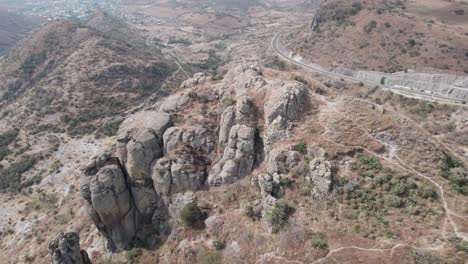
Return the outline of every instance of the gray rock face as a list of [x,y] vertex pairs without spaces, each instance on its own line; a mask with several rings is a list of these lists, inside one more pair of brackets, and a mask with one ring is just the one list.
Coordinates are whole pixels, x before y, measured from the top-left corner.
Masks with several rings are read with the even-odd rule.
[[214,132],[211,129],[204,126],[193,126],[191,127],[183,128],[173,127],[169,128],[164,134],[163,138],[164,144],[164,153],[168,153],[174,151],[178,145],[185,144],[190,146],[195,149],[201,149],[206,155],[212,152],[215,146]]
[[171,112],[175,112],[179,110],[183,107],[189,102],[191,98],[190,96],[190,92],[185,92],[183,93],[179,93],[169,96],[161,105],[159,109],[160,112],[171,113]]
[[260,189],[261,194],[262,198],[267,198],[265,197],[271,196],[275,198],[279,198],[283,197],[284,194],[283,181],[288,179],[288,175],[282,175],[276,174],[272,175],[268,174],[260,174],[257,179],[259,189]]
[[298,118],[304,107],[306,92],[304,85],[298,82],[290,82],[286,83],[278,83],[273,85],[281,87],[272,90],[272,93],[265,104],[265,121],[266,129],[265,133],[266,153],[269,149],[269,146],[279,141],[288,137],[288,129],[291,121],[293,121]]
[[88,204],[88,208],[89,214],[93,222],[100,232],[107,240],[109,250],[114,251],[129,248],[135,238],[140,218],[135,206],[126,177],[117,159],[101,157],[95,159],[100,162],[95,162],[96,166],[92,167],[88,166],[84,174],[81,179],[80,193],[82,197]]
[[300,158],[300,154],[295,151],[273,150],[270,155],[267,164],[266,173],[259,175],[256,179],[255,176],[252,180],[252,185],[256,186],[260,190],[263,200],[269,196],[276,198],[281,198],[284,194],[284,185],[289,183],[289,179],[288,174],[291,169],[298,165]]
[[225,146],[223,157],[213,167],[210,172],[208,179],[208,183],[213,186],[219,186],[219,185],[232,183],[250,174],[253,169],[255,157],[255,152],[254,148],[255,142],[255,129],[246,125],[236,125],[231,128],[229,135],[229,139],[226,148]]
[[183,82],[180,86],[180,88],[184,89],[187,88],[191,88],[197,85],[202,84],[208,81],[212,80],[212,78],[208,76],[207,76],[203,73],[199,72],[201,73],[195,73],[193,77]]
[[251,126],[255,126],[255,108],[252,102],[246,96],[242,96],[237,99],[236,106],[230,106],[226,108],[223,112],[221,116],[218,147],[223,148],[228,141],[230,132],[232,127],[236,124],[242,124]]
[[253,91],[259,90],[267,84],[260,69],[253,65],[245,64],[237,67],[232,70],[228,71],[224,78],[223,85],[218,92],[221,98],[225,95],[235,95],[234,97],[243,95],[250,90]]
[[206,158],[198,155],[194,149],[184,149],[174,153],[175,158],[169,158],[165,157],[158,160],[154,165],[152,177],[156,193],[161,197],[166,198],[171,195],[191,190],[194,191],[201,188],[207,176],[207,163]]
[[298,118],[303,108],[305,100],[305,89],[304,85],[298,82],[289,82],[281,85],[281,88],[277,89],[273,89],[271,94],[265,106],[265,121],[267,125],[272,123],[274,120],[280,116],[289,121],[296,120],[294,119]]
[[48,252],[52,259],[52,264],[91,264],[91,262],[86,251],[80,249],[79,238],[79,234],[72,232],[70,233],[62,233],[58,234],[55,238],[50,241],[48,247]]
[[307,182],[310,184],[312,197],[314,199],[321,199],[331,191],[332,185],[332,175],[331,166],[330,162],[320,158],[316,158],[309,163],[310,170],[309,173],[306,177]]
[[144,111],[130,117],[123,122],[119,129],[117,139],[118,143],[116,149],[118,158],[125,167],[131,179],[141,181],[150,178],[150,170],[152,162],[163,155],[163,146],[162,141],[164,133],[172,124],[169,114],[150,111]]

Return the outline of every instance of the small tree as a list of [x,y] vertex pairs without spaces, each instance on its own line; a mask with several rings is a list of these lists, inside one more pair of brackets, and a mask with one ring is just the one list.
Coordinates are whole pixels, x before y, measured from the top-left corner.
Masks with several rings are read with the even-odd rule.
[[199,207],[197,203],[198,202],[192,202],[188,204],[181,210],[180,217],[180,219],[183,226],[191,228],[203,228],[204,226],[204,220],[206,219],[206,215]]

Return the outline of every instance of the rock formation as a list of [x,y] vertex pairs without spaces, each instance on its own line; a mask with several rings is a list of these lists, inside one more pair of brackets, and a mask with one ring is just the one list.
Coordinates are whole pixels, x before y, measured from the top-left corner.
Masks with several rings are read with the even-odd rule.
[[212,80],[212,78],[208,76],[207,77],[204,73],[200,72],[201,73],[195,73],[193,77],[183,82],[180,86],[181,89],[191,88],[197,85],[202,84],[208,81]]
[[286,138],[288,135],[288,129],[291,121],[293,121],[298,118],[304,107],[305,101],[305,89],[304,85],[298,82],[290,82],[286,83],[278,83],[273,85],[280,86],[280,88],[272,89],[271,93],[265,105],[265,123],[266,127],[265,136],[265,142],[267,146]]
[[79,239],[79,235],[77,233],[72,232],[68,233],[62,233],[58,234],[55,238],[50,241],[48,247],[48,252],[52,260],[52,264],[91,264],[91,262],[86,251],[80,249]]

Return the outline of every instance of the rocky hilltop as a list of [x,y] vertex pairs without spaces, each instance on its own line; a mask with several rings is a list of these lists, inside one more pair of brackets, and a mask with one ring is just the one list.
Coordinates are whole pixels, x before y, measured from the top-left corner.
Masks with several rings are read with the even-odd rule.
[[[121,124],[113,146],[96,156],[83,169],[80,181],[80,195],[85,202],[89,216],[105,242],[107,250],[115,252],[137,248],[159,249],[165,252],[174,246],[182,249],[181,253],[164,254],[157,259],[162,263],[194,261],[196,256],[186,255],[185,250],[208,243],[199,241],[201,235],[233,242],[224,250],[225,263],[253,262],[252,258],[261,258],[266,264],[280,256],[260,253],[272,248],[279,248],[283,259],[292,258],[307,262],[320,255],[320,246],[304,247],[289,247],[275,237],[276,232],[290,237],[292,232],[308,230],[308,218],[303,210],[313,210],[316,216],[340,206],[345,212],[334,216],[337,225],[345,226],[352,220],[343,215],[352,214],[354,205],[346,205],[346,200],[373,199],[366,196],[355,196],[357,192],[374,192],[362,178],[374,178],[377,185],[389,181],[389,187],[381,190],[383,201],[360,205],[377,214],[381,210],[389,210],[386,217],[393,219],[404,213],[400,208],[410,210],[430,206],[437,212],[431,221],[446,221],[454,237],[466,239],[466,230],[459,215],[452,213],[467,205],[462,196],[448,186],[440,175],[457,173],[466,174],[462,163],[450,164],[451,153],[436,141],[425,141],[426,133],[412,121],[392,111],[366,101],[347,97],[331,102],[316,94],[304,82],[280,80],[265,76],[261,69],[252,65],[242,65],[231,69],[221,82],[209,80],[202,73],[184,82],[182,91],[169,97],[153,107],[130,116]],[[401,255],[410,254],[411,245],[420,239],[405,234],[407,227],[417,232],[432,227],[426,223],[416,227],[409,218],[402,226],[392,223],[392,238],[403,241]],[[186,208],[195,205],[204,204],[198,217],[189,221],[203,221],[193,234],[180,235],[191,226],[183,216]],[[254,219],[261,218],[261,223],[243,226],[242,233],[227,231],[237,228],[243,213]],[[294,210],[291,201],[302,196],[303,201],[294,214],[294,225],[283,231]],[[323,235],[312,232],[308,235],[299,235],[297,243],[309,239],[325,242]],[[446,245],[435,230],[421,235],[437,244]],[[328,242],[335,244],[331,237],[341,233],[334,228],[327,228]],[[240,208],[237,202],[222,202],[233,194],[245,208]],[[310,126],[320,125],[320,133],[310,132]],[[258,242],[261,236],[269,236],[270,242]],[[254,237],[252,241],[245,240],[244,231]],[[304,251],[304,257],[294,257],[297,250]],[[399,256],[388,256],[388,261],[398,261]],[[330,221],[325,218],[315,220],[317,224]],[[368,215],[368,222],[379,221]],[[235,251],[235,260],[227,257]],[[248,251],[254,242],[255,252]]]
[[[30,35],[0,61],[0,138],[0,263],[25,263],[81,264],[98,263],[199,263],[203,264],[272,263],[463,263],[468,256],[468,199],[468,111],[462,104],[452,105],[408,98],[377,86],[309,72],[278,57],[269,42],[283,23],[304,23],[307,12],[296,7],[312,8],[316,1],[267,1],[280,7],[272,11],[266,6],[248,8],[253,24],[231,36],[205,34],[192,24],[172,17],[160,21],[148,15],[139,26],[131,26],[101,13],[80,24],[64,21],[54,21]],[[384,6],[382,15],[406,13],[398,1],[366,1],[355,15],[347,16],[346,22]],[[307,30],[326,32],[329,21],[318,19]],[[202,15],[179,10],[182,17],[206,22]],[[160,6],[142,5],[149,12],[159,12]],[[359,5],[337,1],[342,5],[358,9]],[[358,70],[349,74],[365,74],[371,71]],[[463,86],[464,80],[446,80]],[[320,59],[334,55],[328,51]]]

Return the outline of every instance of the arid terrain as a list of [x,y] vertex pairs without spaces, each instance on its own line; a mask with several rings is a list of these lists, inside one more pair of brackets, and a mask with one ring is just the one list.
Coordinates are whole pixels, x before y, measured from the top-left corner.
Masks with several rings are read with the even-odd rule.
[[[115,263],[199,263],[203,264],[240,263],[364,263],[465,264],[468,258],[468,109],[464,103],[399,93],[385,86],[349,77],[338,71],[322,71],[303,66],[306,59],[318,68],[335,67],[357,71],[396,72],[459,75],[456,97],[465,98],[468,94],[466,53],[468,48],[468,4],[461,1],[430,0],[386,1],[328,1],[271,0],[253,1],[131,0],[115,2],[110,13],[99,11],[80,20],[54,20],[30,32],[0,59],[0,263],[106,264]],[[273,38],[279,34],[290,54],[279,54]],[[46,4],[37,15],[51,13]]]

